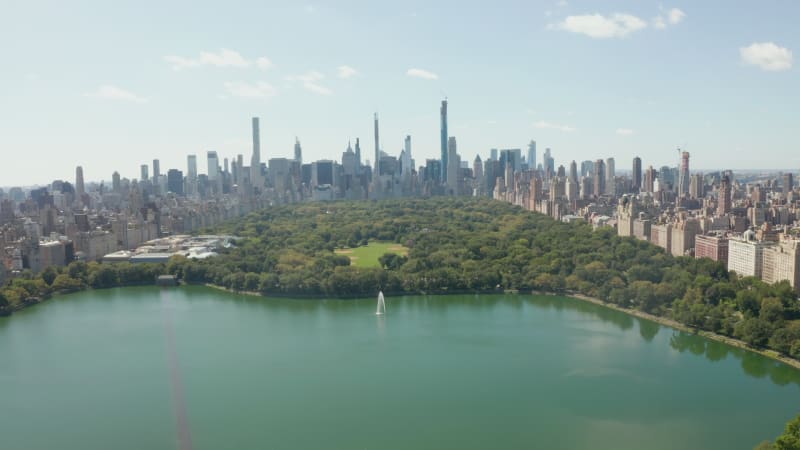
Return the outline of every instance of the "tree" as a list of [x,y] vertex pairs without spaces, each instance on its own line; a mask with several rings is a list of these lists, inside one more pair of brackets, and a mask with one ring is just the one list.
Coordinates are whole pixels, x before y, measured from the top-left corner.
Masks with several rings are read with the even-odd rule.
[[772,331],[772,329],[769,323],[760,318],[751,317],[744,320],[737,324],[734,331],[734,335],[754,347],[763,347],[767,344]]
[[759,315],[760,318],[770,323],[775,323],[783,320],[783,316],[784,310],[783,305],[780,299],[773,297],[769,297],[762,300]]
[[800,450],[800,416],[797,416],[785,425],[784,433],[776,438],[774,444],[770,444],[769,441],[765,441],[759,444],[754,450]]
[[80,280],[72,278],[67,274],[59,274],[54,280],[52,284],[53,290],[57,292],[72,292],[77,291],[83,288],[83,284]]
[[119,279],[117,271],[111,265],[105,264],[106,265],[94,266],[90,268],[88,279],[88,284],[94,288],[107,288],[117,286],[119,283]]
[[42,280],[48,285],[52,285],[55,279],[58,275],[56,268],[52,266],[48,266],[41,274]]

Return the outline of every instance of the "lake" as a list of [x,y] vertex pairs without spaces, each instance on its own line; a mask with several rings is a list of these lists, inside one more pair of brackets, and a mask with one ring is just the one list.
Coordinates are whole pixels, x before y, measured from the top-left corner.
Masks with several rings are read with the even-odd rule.
[[294,300],[248,297],[202,287],[170,288],[141,287],[91,291],[58,297],[0,320],[0,449],[15,449],[315,449],[477,449],[500,448],[624,450],[661,449],[746,450],[781,433],[785,422],[800,412],[800,372],[767,358],[571,298],[522,295],[474,295],[387,297],[385,316],[375,316],[376,300]]

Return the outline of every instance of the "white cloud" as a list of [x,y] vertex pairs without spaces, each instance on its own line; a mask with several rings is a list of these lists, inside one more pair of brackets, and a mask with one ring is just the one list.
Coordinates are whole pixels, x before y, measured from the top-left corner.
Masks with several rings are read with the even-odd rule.
[[653,19],[652,23],[653,27],[659,30],[663,30],[672,25],[676,25],[680,23],[687,15],[681,10],[677,8],[673,8],[667,11],[665,11],[662,7],[658,7],[662,14]]
[[290,81],[313,82],[318,81],[324,78],[323,74],[317,71],[310,71],[306,73],[299,75],[291,75],[286,77],[286,80]]
[[583,34],[592,38],[601,39],[619,37],[624,37],[632,33],[647,27],[647,23],[638,17],[629,14],[617,13],[607,16],[596,13],[594,14],[570,16],[566,17],[563,21],[556,24],[550,24],[547,28]]
[[417,68],[412,68],[407,70],[407,76],[424,79],[431,80],[438,80],[438,75],[432,72],[425,70]]
[[667,17],[670,24],[674,25],[680,23],[686,15],[683,11],[677,8],[673,8],[667,13]]
[[762,43],[754,43],[749,46],[740,48],[740,56],[743,63],[758,66],[762,69],[768,71],[776,71],[787,70],[791,68],[793,60],[793,56],[792,51],[787,48],[779,46],[772,42],[766,42]]
[[535,128],[544,129],[551,129],[560,131],[565,132],[575,132],[576,128],[567,125],[554,123],[545,121],[539,121],[533,124]]
[[350,78],[359,74],[359,72],[355,69],[351,67],[346,65],[343,65],[338,67],[338,77],[341,78],[346,79]]
[[626,128],[619,128],[616,130],[616,134],[622,136],[629,136],[633,134],[634,134],[634,130]]
[[255,61],[251,61],[244,57],[239,53],[233,50],[223,48],[217,52],[209,51],[202,51],[197,58],[189,58],[173,55],[164,56],[164,60],[171,65],[173,70],[179,70],[204,66],[225,67],[244,68],[248,68],[254,65],[261,69],[266,69],[272,66],[271,61],[265,57],[259,57]]
[[272,61],[269,59],[265,57],[260,57],[256,59],[255,63],[258,68],[262,70],[266,70],[272,67],[273,65]]
[[113,85],[103,85],[91,93],[84,94],[88,97],[99,98],[99,99],[123,101],[138,103],[143,103],[147,102],[147,99],[139,96],[131,92]]
[[225,82],[224,85],[225,89],[229,95],[243,98],[260,99],[264,99],[272,97],[276,95],[277,91],[270,83],[261,81],[259,82],[251,83],[240,81],[234,81],[230,82]]
[[334,92],[328,88],[318,84],[314,82],[304,82],[303,86],[306,90],[322,95],[330,95]]
[[568,6],[568,2],[565,0],[559,0],[556,5],[556,6],[560,7],[564,7]]
[[334,94],[332,90],[319,84],[318,81],[322,80],[325,76],[321,73],[316,71],[311,71],[304,74],[292,76],[287,76],[285,80],[292,81],[297,81],[302,83],[304,88],[308,91],[323,95],[329,95]]

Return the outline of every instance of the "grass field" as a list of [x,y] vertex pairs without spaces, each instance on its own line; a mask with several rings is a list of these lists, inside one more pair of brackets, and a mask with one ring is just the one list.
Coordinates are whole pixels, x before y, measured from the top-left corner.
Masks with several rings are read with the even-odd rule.
[[408,248],[396,243],[390,242],[370,242],[367,246],[363,246],[354,248],[336,249],[335,254],[344,255],[349,257],[353,266],[366,268],[373,267],[380,267],[379,258],[386,253],[392,253],[403,256],[407,256],[408,252]]

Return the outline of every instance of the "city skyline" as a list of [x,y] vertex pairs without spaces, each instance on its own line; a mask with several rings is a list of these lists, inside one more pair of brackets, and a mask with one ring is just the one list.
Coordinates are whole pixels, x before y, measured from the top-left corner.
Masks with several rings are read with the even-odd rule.
[[[23,26],[35,10],[23,3],[9,7],[0,33],[11,45],[0,127],[0,147],[15,155],[37,155],[0,166],[1,186],[44,185],[55,179],[70,179],[75,166],[82,165],[87,181],[110,180],[113,171],[134,179],[139,166],[158,158],[163,168],[186,169],[186,155],[216,151],[221,159],[252,154],[248,117],[261,117],[261,159],[291,157],[296,136],[301,140],[306,161],[337,158],[350,141],[372,139],[371,114],[379,112],[382,150],[399,155],[406,135],[413,136],[416,163],[442,155],[438,102],[448,97],[448,135],[457,137],[462,159],[485,158],[491,148],[526,148],[529,140],[537,140],[541,154],[549,146],[560,164],[611,156],[626,163],[636,156],[655,167],[677,164],[676,147],[692,153],[692,170],[728,169],[795,169],[800,161],[794,154],[792,106],[800,97],[791,51],[800,43],[790,19],[800,13],[800,4],[784,4],[771,9],[718,2],[692,3],[620,2],[600,8],[588,2],[551,2],[527,4],[487,11],[471,5],[409,3],[405,12],[367,4],[277,6],[240,4],[228,13],[231,23],[209,32],[212,9],[199,5],[196,18],[185,24],[190,39],[176,41],[169,21],[179,15],[178,7],[165,7],[152,22],[142,7],[65,7],[54,3],[41,17],[37,36]],[[142,29],[167,42],[158,44],[137,39]],[[268,27],[246,27],[266,15],[275,23]],[[439,21],[457,6],[461,21]],[[725,24],[714,16],[724,6]],[[99,32],[108,33],[106,41],[93,38]],[[118,24],[112,31],[104,23]]]

